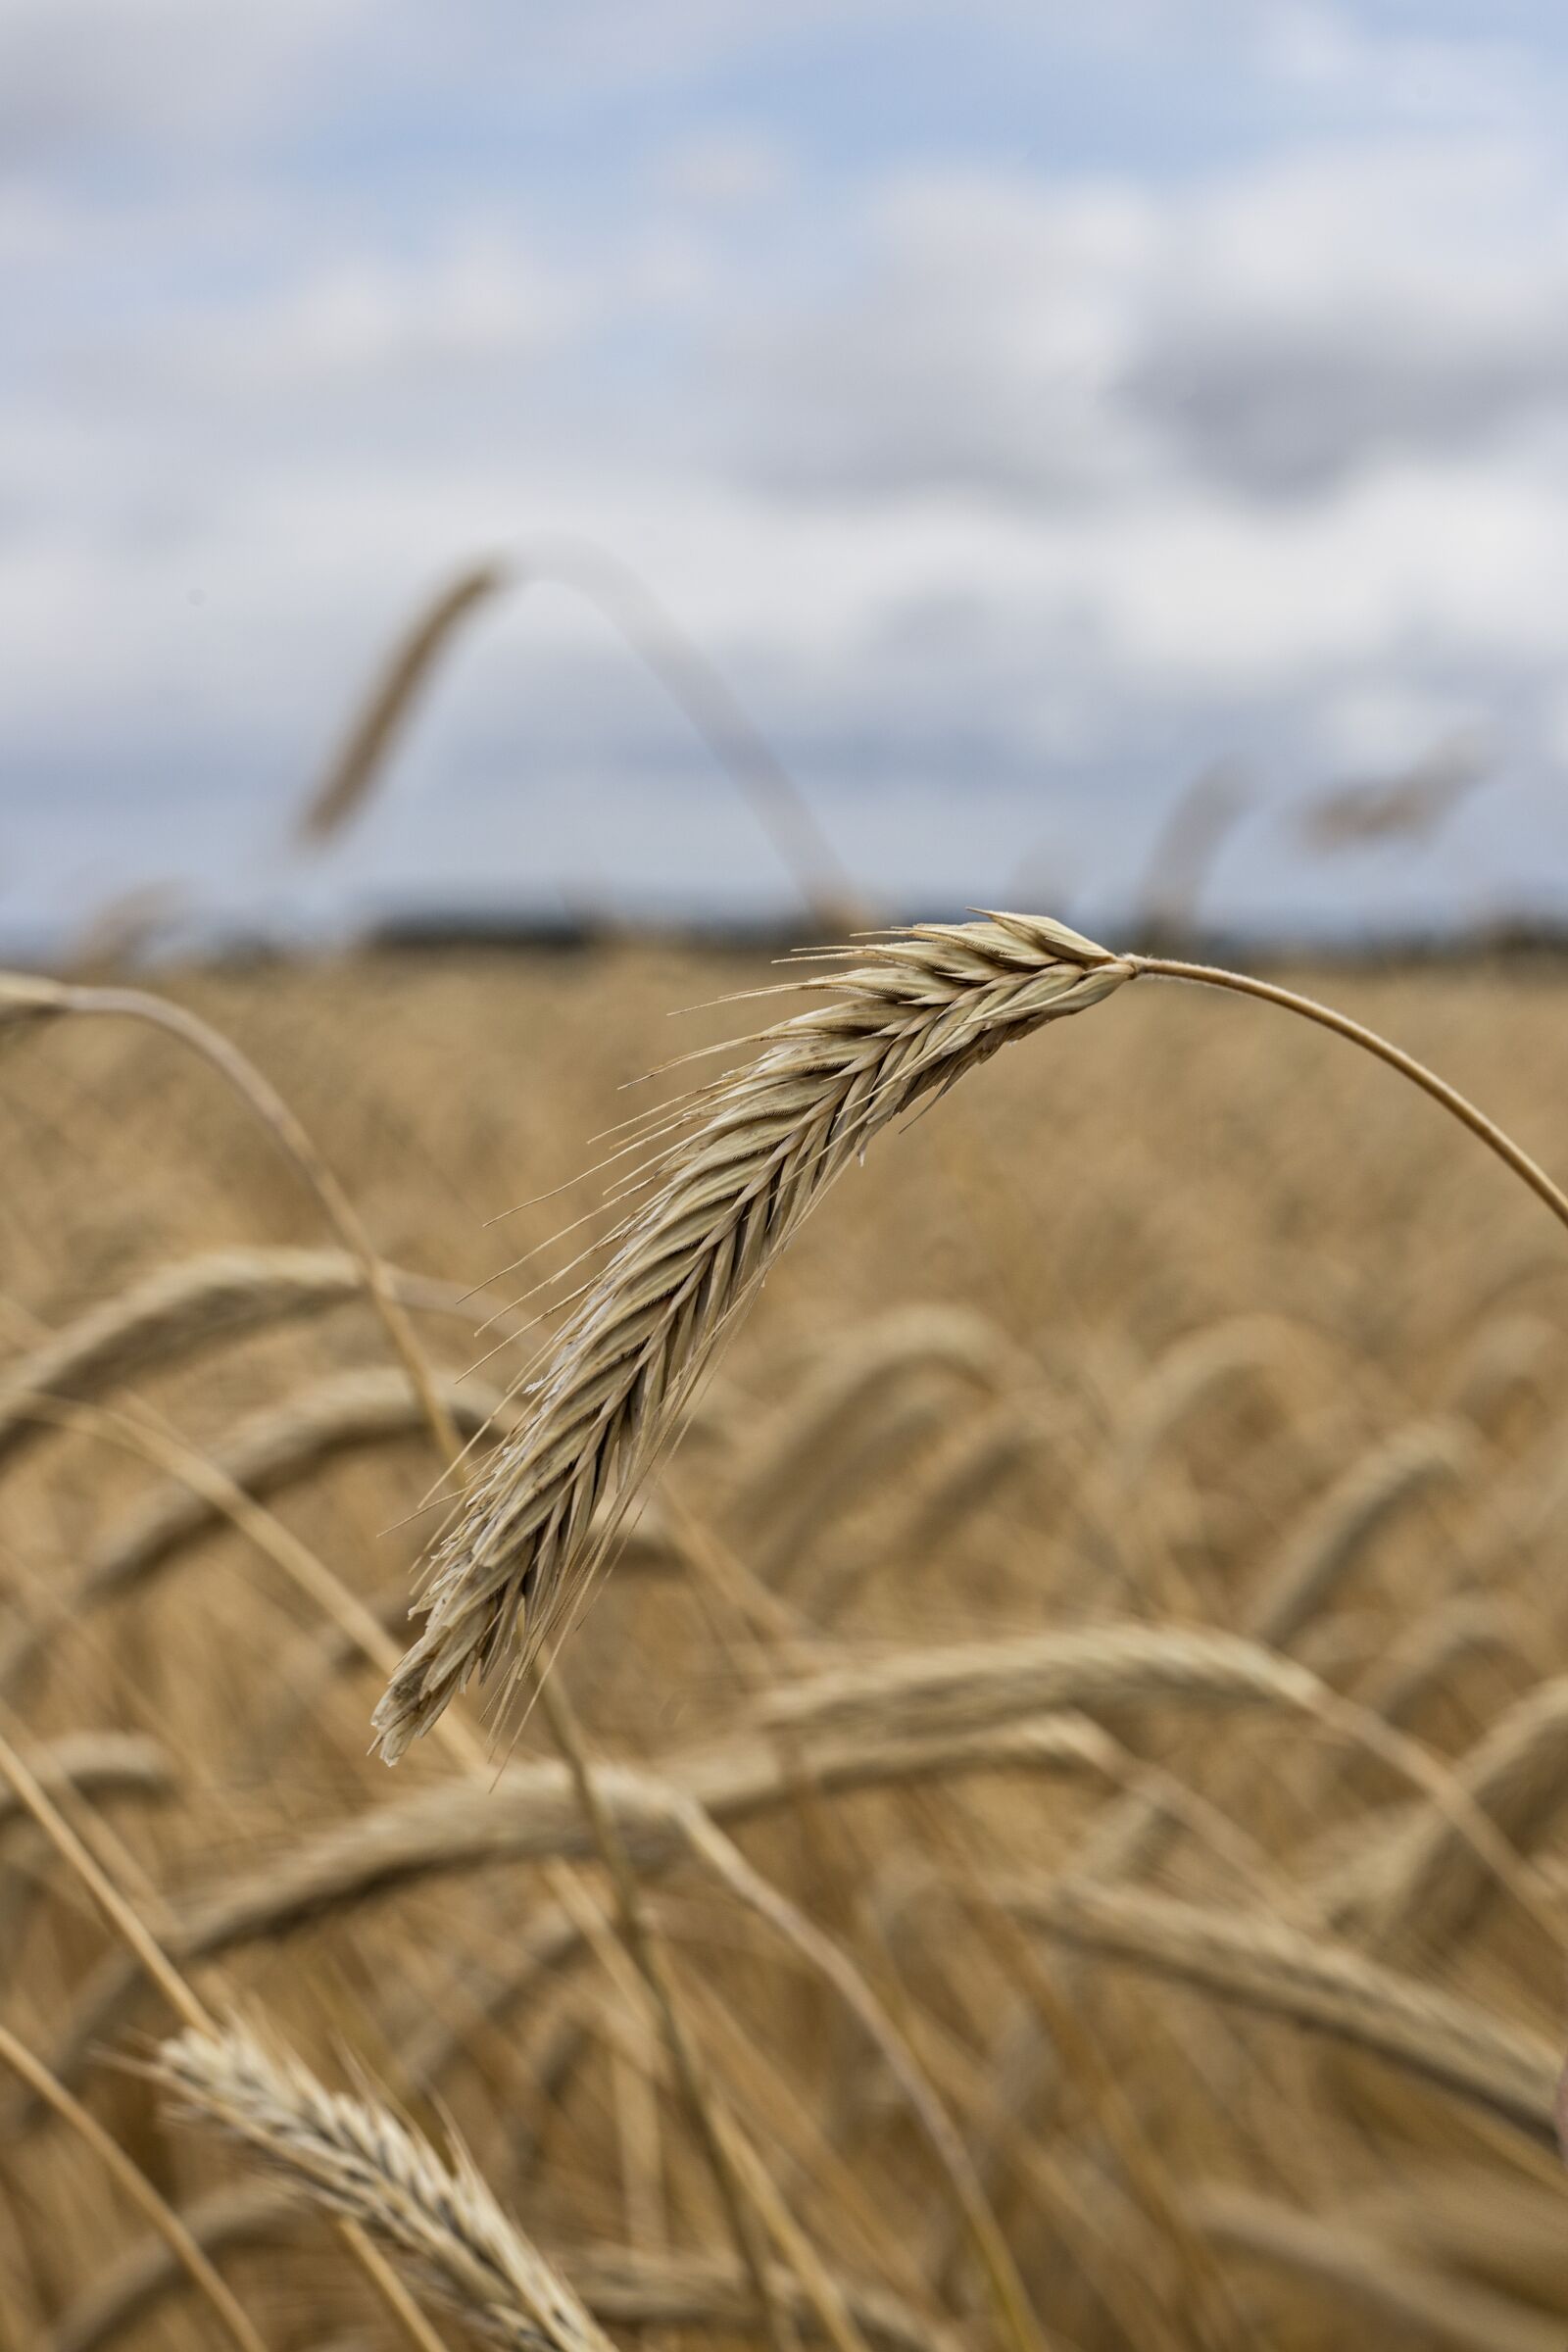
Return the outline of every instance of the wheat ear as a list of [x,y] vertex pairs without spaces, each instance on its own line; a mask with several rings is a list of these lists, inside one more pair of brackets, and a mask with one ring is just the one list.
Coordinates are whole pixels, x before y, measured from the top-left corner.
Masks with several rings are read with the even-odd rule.
[[421,609],[391,651],[293,824],[295,847],[319,850],[341,832],[364,805],[421,689],[466,617],[505,589],[510,576],[507,566],[493,560],[471,564],[446,584]]
[[440,660],[467,615],[505,592],[548,584],[571,589],[598,609],[675,705],[747,802],[809,910],[842,918],[863,903],[804,797],[721,675],[634,571],[592,541],[560,537],[535,540],[509,560],[491,559],[469,565],[418,610],[384,661],[333,757],[294,821],[295,845],[318,849],[338,834],[364,808]]
[[428,2142],[373,2099],[329,2093],[296,2058],[272,2052],[236,2025],[219,2032],[190,2030],[163,2043],[152,2071],[181,2108],[246,2144],[317,2206],[360,2226],[498,2343],[520,2352],[610,2352],[609,2342],[572,2291],[502,2210],[464,2151],[448,2166]]
[[403,1660],[374,1717],[382,1754],[394,1762],[475,1672],[532,1656],[542,1636],[580,1595],[593,1559],[588,1530],[600,1505],[625,1499],[672,1435],[680,1411],[719,1341],[817,1198],[881,1130],[1013,1039],[1100,1002],[1132,975],[1133,966],[1056,923],[1007,914],[965,925],[925,925],[867,946],[852,970],[799,982],[831,1000],[762,1031],[754,1059],[695,1093],[674,1115],[673,1140],[659,1157],[657,1190],[614,1235],[608,1264],[565,1324],[522,1428],[470,1489],[432,1561],[423,1633]]
[[595,1511],[620,1508],[674,1433],[681,1411],[724,1333],[820,1194],[880,1130],[1012,1040],[1100,1002],[1134,976],[1176,979],[1257,997],[1335,1032],[1398,1071],[1471,1130],[1568,1226],[1568,1198],[1525,1152],[1461,1094],[1400,1049],[1333,1008],[1250,976],[1167,958],[1117,956],[1046,917],[996,913],[968,925],[917,925],[858,950],[827,950],[827,961],[862,956],[850,970],[801,981],[833,1001],[761,1031],[754,1059],[697,1092],[645,1135],[670,1139],[642,1175],[652,1194],[611,1236],[608,1261],[565,1322],[519,1429],[466,1494],[433,1556],[420,1605],[425,1629],[403,1659],[374,1715],[379,1749],[393,1763],[471,1678],[506,1659],[520,1673],[552,1625],[583,1594],[596,1557]]
[[[425,1407],[400,1367],[373,1368],[330,1376],[251,1416],[210,1450],[216,1481],[201,1489],[175,1476],[139,1502],[92,1551],[75,1585],[54,1592],[0,1649],[0,1694],[11,1694],[33,1673],[56,1636],[105,1604],[151,1584],[206,1534],[224,1523],[234,1492],[258,1501],[304,1479],[333,1456],[390,1444],[426,1431]],[[506,1402],[490,1390],[435,1376],[434,1383],[462,1436],[474,1440],[508,1424]],[[16,1404],[17,1427],[47,1428],[51,1420],[24,1401]]]

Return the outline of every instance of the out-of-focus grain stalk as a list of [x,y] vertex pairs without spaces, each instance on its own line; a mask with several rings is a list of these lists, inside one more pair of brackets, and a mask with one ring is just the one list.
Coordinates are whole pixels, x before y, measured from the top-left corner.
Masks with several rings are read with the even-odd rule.
[[506,589],[512,575],[503,562],[485,561],[464,569],[421,608],[384,661],[294,823],[294,840],[302,848],[320,849],[345,828],[366,803],[422,689],[466,618]]
[[811,914],[835,923],[862,919],[863,901],[805,798],[718,670],[636,573],[607,551],[586,540],[563,537],[533,542],[514,557],[485,560],[460,572],[419,610],[385,661],[295,823],[295,840],[318,848],[337,834],[365,805],[437,663],[467,617],[505,592],[539,584],[566,586],[598,609],[653,674],[750,808]]
[[391,1346],[420,1396],[432,1428],[441,1432],[449,1455],[459,1452],[458,1437],[384,1259],[375,1250],[354,1204],[298,1117],[255,1065],[221,1033],[174,1002],[133,989],[78,987],[28,974],[0,974],[0,1020],[15,1017],[48,1018],[75,1014],[130,1018],[165,1030],[213,1065],[247,1103],[306,1181],[360,1270],[368,1297],[381,1320]]
[[446,2164],[429,2143],[372,2097],[329,2093],[299,2061],[271,2051],[236,2024],[221,2030],[190,2031],[162,2044],[150,2072],[182,2110],[239,2141],[321,2210],[351,2222],[387,2247],[419,2279],[465,2314],[487,2338],[512,2352],[612,2352],[607,2339],[562,2276],[550,2266],[497,2202],[464,2149]]
[[[435,1443],[450,1467],[462,1451],[456,1429],[392,1281],[353,1203],[295,1114],[263,1075],[222,1034],[177,1004],[135,990],[79,988],[26,975],[0,975],[0,1017],[46,1018],[84,1013],[136,1018],[171,1032],[215,1066],[269,1130],[311,1187],[355,1260],[395,1352],[418,1395]],[[637,1920],[638,1892],[607,1811],[597,1800],[585,1755],[562,1692],[546,1694],[546,1715],[568,1762],[617,1893],[622,1925],[661,2017],[682,2088],[688,2097],[725,2207],[768,2322],[774,2352],[789,2352],[790,2337],[767,2278],[765,2250],[712,2120],[711,2105],[694,2052],[682,2031],[646,1927]],[[368,2246],[361,2256],[385,2269]],[[229,1497],[236,1511],[245,1497]]]

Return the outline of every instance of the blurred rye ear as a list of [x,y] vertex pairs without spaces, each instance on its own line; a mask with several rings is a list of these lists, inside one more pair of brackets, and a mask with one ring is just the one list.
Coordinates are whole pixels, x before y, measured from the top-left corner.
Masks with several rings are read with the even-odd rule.
[[239,2024],[189,2031],[165,2042],[146,2071],[178,2110],[236,2140],[270,2169],[307,2204],[355,2224],[386,2247],[413,2278],[466,2316],[485,2340],[515,2352],[613,2352],[607,2338],[567,2284],[503,2210],[462,2147],[450,2162],[372,2095],[330,2093],[299,2060],[270,2048]]
[[433,1555],[420,1608],[426,1622],[374,1713],[380,1751],[393,1763],[471,1677],[506,1661],[519,1673],[552,1626],[580,1598],[601,1549],[607,1515],[622,1508],[668,1440],[718,1341],[821,1194],[877,1133],[1014,1039],[1101,1002],[1134,974],[1135,965],[1048,918],[997,913],[973,924],[925,925],[830,956],[859,958],[850,970],[786,983],[831,1000],[760,1032],[754,1059],[697,1091],[664,1121],[670,1141],[654,1161],[657,1190],[610,1238],[608,1262],[563,1328],[519,1428],[469,1489]]
[[293,834],[296,847],[320,850],[348,826],[368,802],[425,684],[467,616],[509,586],[510,571],[499,562],[485,561],[463,570],[421,608],[383,662],[327,764],[294,820]]
[[635,571],[593,542],[568,536],[537,539],[506,559],[490,559],[468,565],[417,609],[378,666],[331,757],[292,822],[294,848],[318,852],[339,837],[373,798],[390,759],[444,657],[472,614],[503,597],[543,585],[566,588],[596,608],[662,687],[746,803],[811,913],[835,924],[864,921],[863,901],[803,794],[718,670]]

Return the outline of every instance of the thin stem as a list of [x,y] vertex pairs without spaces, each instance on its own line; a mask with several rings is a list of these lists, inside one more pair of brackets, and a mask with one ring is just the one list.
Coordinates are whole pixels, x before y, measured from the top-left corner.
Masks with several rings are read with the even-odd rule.
[[0,2024],[0,2062],[10,2068],[38,2099],[53,2110],[91,2148],[154,2229],[200,2293],[206,2297],[231,2339],[245,2352],[266,2352],[264,2341],[234,2295],[185,2225],[122,2147],[24,2043]]
[[1045,2341],[1011,2253],[994,2214],[968,2149],[921,2069],[912,2047],[856,1963],[751,1864],[697,1804],[683,1810],[683,1831],[690,1845],[742,1900],[788,1941],[834,1989],[864,2030],[897,2082],[949,2180],[982,2265],[1003,2326],[1017,2352],[1045,2352]]
[[[128,1900],[97,1861],[11,1743],[0,1733],[0,1774],[67,1865],[76,1874],[114,1931],[118,1933],[177,2016],[197,2032],[214,2032],[214,2019]],[[439,2339],[403,2286],[356,2224],[340,2220],[338,2233],[381,2294],[417,2352],[444,2352]]]
[[104,1870],[9,1740],[0,1733],[0,1774],[17,1798],[86,1889],[113,1932],[118,1934],[172,2008],[187,2025],[202,2031],[211,2025],[207,2012],[141,1917]]
[[656,1935],[649,1924],[634,1871],[611,1810],[598,1787],[582,1736],[564,1690],[547,1670],[534,1676],[535,1688],[553,1739],[565,1763],[597,1850],[610,1878],[621,1938],[647,1988],[679,2090],[695,2124],[733,2239],[751,2282],[773,2352],[789,2352],[797,2335],[769,2273],[766,2244],[719,2124],[717,2110],[693,2039],[677,2008]]
[[1515,1173],[1568,1230],[1568,1197],[1522,1148],[1454,1087],[1381,1035],[1329,1006],[1277,984],[1230,970],[1162,957],[1129,956],[1135,976],[1153,975],[1212,987],[1261,999],[1304,1017],[1348,1039],[1402,1074],[1451,1113]]
[[[369,1662],[389,1673],[401,1652],[364,1601],[287,1526],[217,1463],[160,1426],[143,1407],[123,1411],[41,1396],[18,1407],[18,1418],[75,1432],[104,1445],[118,1447],[159,1468],[220,1514],[357,1644]],[[0,1682],[12,1666],[12,1654],[0,1655]],[[58,1603],[64,1621],[71,1619],[71,1595]]]
[[971,1912],[1003,1965],[1034,2007],[1064,2071],[1075,2079],[1137,2198],[1182,2259],[1196,2298],[1195,2329],[1208,2352],[1242,2341],[1231,2290],[1211,2253],[1186,2214],[1162,2159],[1134,2115],[1122,2085],[1095,2038],[1039,1959],[1027,1936],[1002,1906],[989,1901],[975,1856],[947,1805],[928,1796],[919,1799],[919,1812],[955,1865],[968,1891]]
[[305,1179],[363,1274],[368,1302],[381,1321],[396,1355],[407,1370],[434,1433],[450,1458],[461,1451],[456,1430],[379,1255],[350,1198],[298,1117],[260,1070],[226,1037],[184,1006],[149,993],[122,987],[86,987],[20,974],[0,974],[0,1011],[43,1016],[77,1013],[139,1020],[173,1035],[213,1065],[243,1099]]

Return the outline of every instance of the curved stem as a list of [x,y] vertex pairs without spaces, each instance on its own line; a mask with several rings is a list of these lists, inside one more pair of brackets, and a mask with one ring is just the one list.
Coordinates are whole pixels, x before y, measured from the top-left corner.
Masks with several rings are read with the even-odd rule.
[[1381,1035],[1329,1006],[1274,983],[1221,968],[1155,956],[1129,956],[1136,976],[1150,974],[1226,990],[1261,999],[1311,1020],[1358,1046],[1402,1074],[1450,1112],[1511,1169],[1568,1230],[1568,1196],[1523,1149],[1455,1088]]
[[8,1013],[43,1017],[73,1013],[123,1017],[150,1024],[173,1035],[219,1070],[265,1126],[310,1187],[361,1271],[368,1298],[419,1398],[437,1444],[450,1460],[463,1452],[451,1416],[434,1386],[428,1365],[381,1258],[343,1185],[322,1158],[305,1127],[273,1086],[226,1036],[179,1004],[134,988],[76,985],[25,974],[0,972],[0,1019]]

